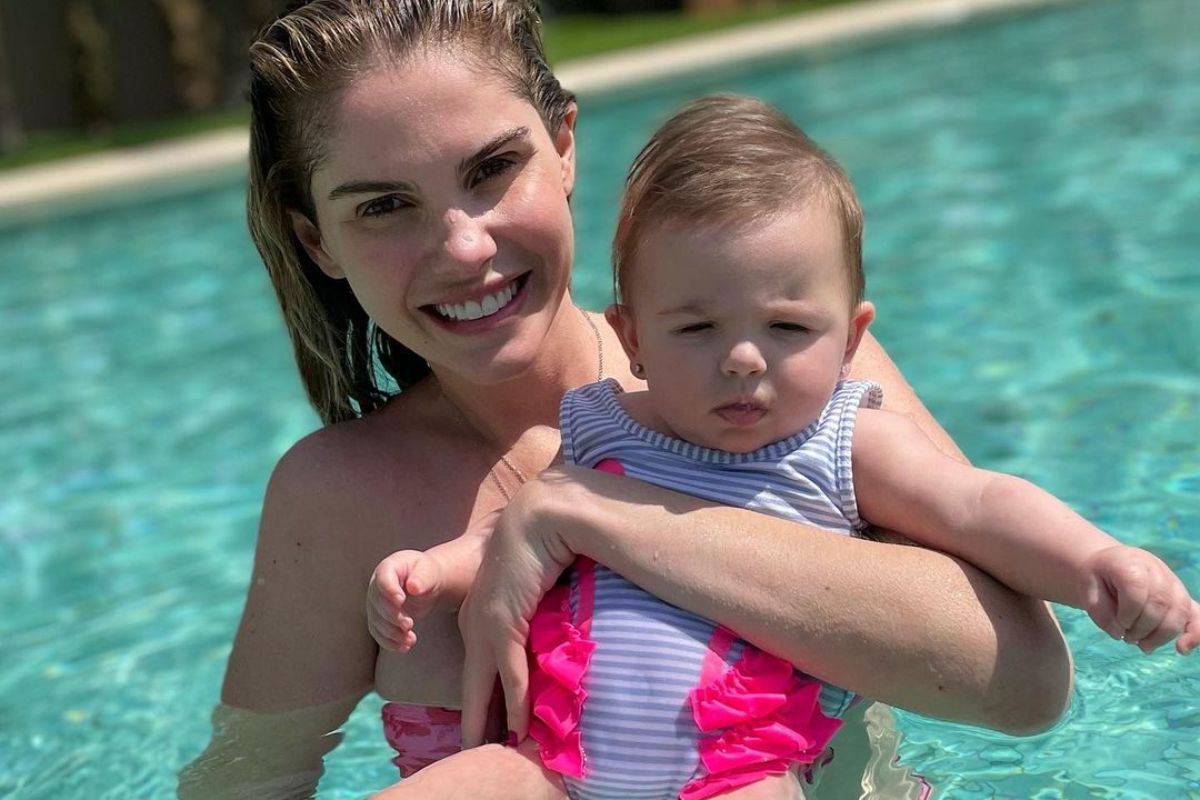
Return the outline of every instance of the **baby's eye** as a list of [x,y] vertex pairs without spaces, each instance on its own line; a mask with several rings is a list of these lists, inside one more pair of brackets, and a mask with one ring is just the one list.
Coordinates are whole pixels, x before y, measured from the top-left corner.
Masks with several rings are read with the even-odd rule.
[[802,333],[809,330],[807,327],[798,323],[782,321],[776,321],[771,323],[771,329],[785,333]]
[[675,333],[680,334],[691,334],[698,333],[710,330],[714,327],[714,323],[706,321],[686,324],[675,329]]
[[368,218],[378,218],[399,210],[411,205],[398,195],[388,195],[368,201],[360,209],[361,216]]

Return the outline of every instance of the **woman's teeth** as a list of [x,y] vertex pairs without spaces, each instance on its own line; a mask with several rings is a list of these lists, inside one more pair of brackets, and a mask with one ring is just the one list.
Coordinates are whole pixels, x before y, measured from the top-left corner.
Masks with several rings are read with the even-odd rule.
[[474,320],[493,315],[506,306],[512,299],[516,291],[516,281],[513,281],[497,292],[484,297],[479,301],[469,301],[459,304],[438,304],[434,307],[441,316],[457,321]]

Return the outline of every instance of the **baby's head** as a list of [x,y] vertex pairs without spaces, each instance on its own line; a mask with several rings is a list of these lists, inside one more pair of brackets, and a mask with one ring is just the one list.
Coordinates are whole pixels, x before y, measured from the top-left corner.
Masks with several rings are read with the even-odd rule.
[[639,377],[646,377],[658,424],[679,437],[710,447],[743,453],[798,432],[817,417],[847,367],[874,310],[863,300],[864,282],[861,263],[862,213],[851,183],[837,163],[782,114],[764,102],[722,94],[698,100],[663,124],[635,160],[627,181],[614,244],[614,279],[618,303],[608,311]]

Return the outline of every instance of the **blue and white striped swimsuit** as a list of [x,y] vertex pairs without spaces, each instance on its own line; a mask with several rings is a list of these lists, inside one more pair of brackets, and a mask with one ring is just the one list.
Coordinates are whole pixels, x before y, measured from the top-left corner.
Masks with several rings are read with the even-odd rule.
[[[579,800],[663,800],[682,796],[691,800],[728,790],[701,787],[709,773],[691,695],[712,676],[713,644],[723,633],[710,621],[661,601],[603,566],[587,564],[589,625],[585,638],[595,643],[582,682],[582,706],[577,744],[582,750],[582,774],[574,777],[560,767],[572,798]],[[818,419],[797,434],[742,455],[703,447],[650,430],[634,420],[619,403],[620,385],[611,379],[570,390],[561,402],[560,419],[565,461],[587,467],[616,460],[627,476],[723,504],[750,509],[852,535],[866,526],[858,516],[851,473],[851,440],[858,407],[879,407],[880,387],[867,382],[841,382]],[[819,710],[830,717],[840,717],[856,698],[838,686],[819,685]],[[745,655],[760,654],[751,646],[727,633],[728,647],[717,654],[719,670],[728,671]],[[560,587],[562,609],[580,622],[580,571],[568,572],[569,584]],[[554,770],[553,748],[537,736],[544,761]]]

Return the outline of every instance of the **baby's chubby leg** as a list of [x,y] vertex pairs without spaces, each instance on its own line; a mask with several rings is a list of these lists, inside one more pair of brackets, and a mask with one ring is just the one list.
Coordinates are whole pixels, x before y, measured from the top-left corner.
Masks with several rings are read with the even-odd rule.
[[798,779],[794,772],[789,771],[787,774],[770,776],[752,784],[715,796],[715,800],[805,800],[805,795]]
[[[399,783],[372,796],[369,800],[480,800],[568,800],[562,777],[545,769],[537,754],[536,743],[528,739],[517,748],[488,744],[461,752],[425,767]],[[790,795],[770,795],[772,800]]]

